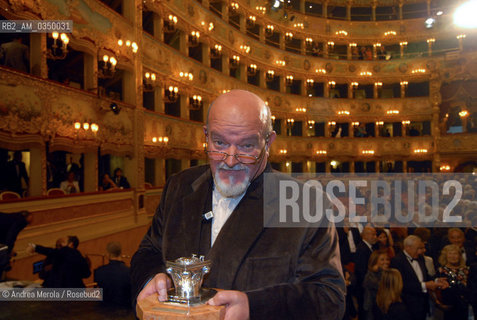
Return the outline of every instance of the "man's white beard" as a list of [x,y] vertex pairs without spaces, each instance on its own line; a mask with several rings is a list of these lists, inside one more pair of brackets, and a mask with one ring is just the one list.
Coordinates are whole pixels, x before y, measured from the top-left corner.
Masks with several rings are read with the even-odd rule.
[[[215,185],[217,189],[223,197],[231,198],[240,196],[246,191],[250,183],[250,177],[249,175],[250,169],[244,165],[239,163],[232,167],[227,166],[226,164],[222,162],[217,166],[215,171],[214,178]],[[234,182],[235,177],[231,176],[228,177],[230,183],[225,183],[220,177],[219,169],[230,170],[245,170],[245,176],[243,181],[239,183]]]

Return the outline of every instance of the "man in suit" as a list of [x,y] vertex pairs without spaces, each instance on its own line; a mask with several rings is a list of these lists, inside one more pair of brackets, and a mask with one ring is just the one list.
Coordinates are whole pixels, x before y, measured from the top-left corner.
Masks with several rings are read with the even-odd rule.
[[121,188],[122,189],[126,189],[130,188],[130,185],[126,177],[123,176],[123,173],[121,169],[120,168],[116,168],[114,171],[114,181],[117,187]]
[[106,249],[108,253],[109,263],[98,268],[94,272],[94,281],[98,283],[98,287],[103,288],[103,302],[109,304],[130,308],[131,304],[130,298],[131,294],[131,285],[129,273],[129,269],[121,259],[121,244],[118,242],[108,242]]
[[5,179],[5,183],[8,190],[15,192],[22,196],[23,191],[22,184],[22,178],[27,186],[29,183],[29,178],[26,169],[25,164],[22,160],[22,155],[21,151],[14,152],[13,160],[9,161],[6,166]]
[[77,248],[79,244],[79,239],[75,236],[68,236],[66,243],[66,245],[59,248],[51,248],[40,246],[41,245],[30,244],[28,251],[33,252],[37,252],[50,258],[52,262],[52,267],[51,271],[46,278],[43,284],[43,287],[52,288],[84,288],[85,286],[82,279],[90,276],[91,274],[88,260],[85,259]]
[[[279,193],[273,191],[268,201],[264,201],[264,193],[278,186],[284,175],[272,171],[267,161],[269,149],[276,136],[271,127],[271,115],[268,107],[257,95],[241,90],[234,90],[217,98],[209,108],[205,133],[210,164],[188,169],[174,176],[167,182],[151,226],[130,263],[134,297],[139,301],[152,294],[159,293],[159,301],[165,301],[171,282],[165,272],[165,262],[196,253],[205,255],[212,263],[210,272],[203,283],[207,287],[224,289],[207,302],[211,305],[226,305],[225,317],[229,319],[309,319],[321,317],[325,319],[341,319],[343,314],[345,285],[341,269],[337,236],[333,225],[324,220],[320,228],[272,228],[264,227],[264,217],[269,206],[279,202]],[[203,214],[212,211],[213,217],[209,220],[204,218]]]
[[361,234],[362,241],[358,244],[355,255],[355,261],[356,291],[356,295],[358,302],[358,315],[360,320],[365,319],[365,312],[363,308],[364,302],[364,290],[362,285],[366,274],[368,270],[368,262],[377,240],[377,237],[375,228],[371,226],[365,226]]
[[448,231],[448,239],[450,244],[454,244],[460,248],[462,256],[467,266],[470,266],[472,263],[477,262],[475,249],[471,246],[466,245],[465,233],[461,229],[457,228],[450,228]]
[[391,261],[391,268],[395,268],[400,271],[403,281],[403,285],[402,298],[408,310],[412,311],[411,314],[413,320],[424,320],[429,310],[429,290],[434,290],[438,288],[444,289],[448,285],[446,281],[440,279],[434,282],[428,274],[423,255],[425,251],[425,246],[421,239],[413,234],[405,238],[403,251],[397,254]]
[[0,280],[3,276],[3,271],[8,271],[11,269],[10,262],[11,257],[15,255],[13,251],[14,244],[18,235],[26,226],[32,222],[32,216],[30,212],[26,211],[22,211],[14,213],[4,213],[0,212]]
[[361,243],[361,236],[358,228],[346,226],[338,228],[337,229],[339,239],[340,249],[340,254],[342,265],[345,266],[351,262],[355,262],[355,257],[358,245]]

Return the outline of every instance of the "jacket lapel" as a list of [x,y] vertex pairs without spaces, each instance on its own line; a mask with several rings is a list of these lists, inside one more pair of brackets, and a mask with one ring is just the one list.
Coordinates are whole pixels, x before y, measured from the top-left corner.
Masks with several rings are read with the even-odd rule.
[[190,254],[197,254],[206,255],[210,248],[210,238],[211,221],[208,221],[203,218],[203,214],[211,210],[212,206],[212,178],[210,170],[209,168],[197,179],[191,184],[192,192],[183,198],[182,209],[181,234],[185,235],[182,240],[185,242],[186,252],[191,250]]
[[229,288],[233,288],[235,278],[247,254],[255,241],[259,236],[263,229],[264,224],[263,217],[263,173],[250,185],[246,193],[222,228],[207,258],[213,261],[211,268],[213,271],[206,280],[206,285],[210,287]]

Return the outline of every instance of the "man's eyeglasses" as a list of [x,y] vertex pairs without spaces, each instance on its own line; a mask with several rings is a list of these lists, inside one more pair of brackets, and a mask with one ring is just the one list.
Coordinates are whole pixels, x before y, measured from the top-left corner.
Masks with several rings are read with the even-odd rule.
[[215,151],[211,151],[207,150],[205,151],[208,155],[208,156],[211,160],[220,161],[224,161],[230,156],[234,157],[237,161],[243,164],[254,164],[262,157],[263,151],[265,148],[264,147],[259,155],[260,156],[256,156],[244,154],[234,154],[232,155],[225,152]]
[[261,151],[259,155],[257,156],[245,154],[229,154],[225,152],[216,151],[212,151],[205,149],[208,147],[204,146],[205,151],[210,159],[216,161],[224,161],[230,156],[234,157],[237,161],[243,164],[254,164],[259,161],[262,157],[265,149],[268,143],[270,134],[266,134],[268,135],[265,138],[265,144]]

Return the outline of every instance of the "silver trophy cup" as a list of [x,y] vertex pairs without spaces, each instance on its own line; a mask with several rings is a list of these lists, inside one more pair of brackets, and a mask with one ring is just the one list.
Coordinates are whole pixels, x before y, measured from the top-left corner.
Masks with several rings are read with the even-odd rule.
[[166,271],[171,277],[174,284],[174,288],[170,289],[167,302],[179,304],[196,305],[204,303],[210,298],[214,296],[216,292],[216,290],[204,288],[202,286],[204,275],[210,272],[211,261],[204,260],[204,256],[197,257],[194,253],[190,258],[182,257],[172,261],[166,261]]

